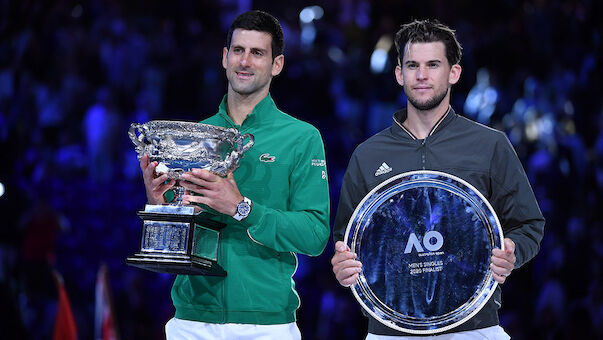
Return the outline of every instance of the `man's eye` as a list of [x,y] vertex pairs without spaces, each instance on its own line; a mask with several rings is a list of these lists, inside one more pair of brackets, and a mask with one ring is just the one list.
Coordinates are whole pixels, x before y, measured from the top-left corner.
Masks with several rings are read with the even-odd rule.
[[257,56],[261,56],[264,54],[260,51],[254,51],[253,54]]

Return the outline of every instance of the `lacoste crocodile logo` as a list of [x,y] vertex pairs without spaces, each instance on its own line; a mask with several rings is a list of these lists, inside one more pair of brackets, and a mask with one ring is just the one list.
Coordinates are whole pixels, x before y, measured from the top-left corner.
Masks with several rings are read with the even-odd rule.
[[260,154],[259,160],[263,162],[274,162],[276,158],[275,156],[271,156],[269,153],[265,153],[261,155]]

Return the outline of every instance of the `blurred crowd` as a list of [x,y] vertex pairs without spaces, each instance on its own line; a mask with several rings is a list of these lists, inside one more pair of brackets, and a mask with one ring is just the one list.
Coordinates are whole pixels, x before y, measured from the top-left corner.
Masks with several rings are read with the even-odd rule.
[[[404,106],[405,98],[393,75],[396,54],[391,41],[399,25],[412,19],[435,18],[456,29],[463,51],[461,82],[453,88],[452,107],[472,119],[506,132],[522,161],[547,222],[540,253],[531,263],[514,272],[504,285],[501,324],[514,339],[554,339],[603,338],[603,140],[602,3],[595,0],[565,0],[429,1],[359,0],[274,2],[245,0],[127,1],[105,0],[14,1],[0,0],[0,302],[0,327],[8,338],[45,339],[51,336],[58,299],[51,269],[62,273],[81,339],[92,338],[94,330],[94,286],[99,265],[107,263],[115,308],[115,319],[122,339],[163,339],[163,325],[174,314],[169,295],[173,277],[125,266],[125,258],[138,250],[141,223],[135,212],[144,207],[145,196],[136,154],[127,135],[130,123],[161,119],[198,121],[214,113],[227,87],[220,60],[229,23],[237,14],[250,9],[264,9],[280,19],[285,35],[285,71],[273,81],[272,95],[280,109],[317,126],[325,139],[333,218],[342,177],[353,149],[369,136],[390,125],[393,112]],[[367,325],[350,291],[339,286],[330,269],[331,242],[319,258],[299,257],[300,264],[295,277],[302,302],[297,318],[305,339],[362,339]]]

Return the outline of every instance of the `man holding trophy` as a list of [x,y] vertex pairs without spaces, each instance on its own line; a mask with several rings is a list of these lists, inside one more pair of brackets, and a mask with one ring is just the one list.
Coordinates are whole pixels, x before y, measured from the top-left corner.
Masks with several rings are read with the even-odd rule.
[[[340,284],[351,288],[369,318],[368,339],[410,339],[426,335],[431,339],[506,339],[510,338],[499,325],[497,312],[501,305],[500,287],[515,268],[522,266],[537,254],[544,229],[544,220],[520,161],[504,133],[488,128],[456,114],[450,105],[450,90],[461,76],[461,48],[452,29],[435,21],[425,20],[404,24],[394,37],[399,59],[394,75],[407,96],[407,108],[394,113],[392,126],[375,135],[356,148],[344,176],[334,229],[335,253],[332,259],[333,271]],[[478,261],[463,261],[463,255],[485,253]],[[488,227],[482,238],[473,238],[474,234],[482,233],[482,226]],[[387,230],[387,235],[375,235],[371,230]],[[395,227],[384,228],[392,219]],[[476,285],[467,283],[476,277]],[[398,230],[411,229],[407,234]],[[451,280],[457,277],[470,279]]]
[[[238,168],[223,176],[207,170],[195,168],[181,175],[178,184],[186,190],[179,198],[184,205],[194,204],[212,219],[225,225],[220,232],[220,246],[216,260],[227,272],[226,276],[178,275],[172,289],[172,298],[176,311],[175,316],[166,325],[167,339],[252,339],[259,338],[282,339],[301,339],[300,333],[295,322],[297,309],[300,303],[292,278],[297,265],[296,253],[317,256],[323,251],[329,236],[329,204],[327,175],[323,142],[317,129],[278,110],[269,93],[272,78],[281,72],[284,65],[282,28],[273,16],[261,11],[249,11],[238,16],[231,25],[222,57],[222,62],[228,81],[228,89],[216,114],[200,123],[237,130],[242,134],[253,135],[255,142],[239,161]],[[148,155],[144,155],[140,162],[149,204],[166,204],[165,196],[178,183],[166,174],[158,175],[158,162],[151,162]]]

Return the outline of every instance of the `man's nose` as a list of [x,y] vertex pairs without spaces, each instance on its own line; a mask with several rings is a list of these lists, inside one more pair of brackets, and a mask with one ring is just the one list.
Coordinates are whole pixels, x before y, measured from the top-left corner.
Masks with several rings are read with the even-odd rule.
[[416,74],[416,78],[419,79],[426,79],[427,77],[428,72],[426,66],[419,66],[418,70]]
[[249,54],[248,50],[241,55],[240,61],[240,65],[243,66],[247,66],[248,62]]

